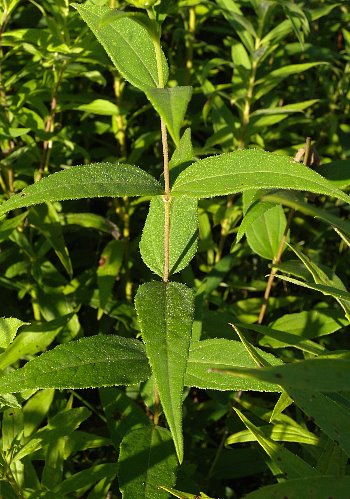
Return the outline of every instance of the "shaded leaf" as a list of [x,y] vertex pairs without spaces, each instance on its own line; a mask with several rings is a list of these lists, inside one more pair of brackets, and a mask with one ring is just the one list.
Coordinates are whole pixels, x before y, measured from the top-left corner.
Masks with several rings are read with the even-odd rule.
[[289,480],[285,482],[267,486],[250,493],[245,496],[246,499],[266,499],[267,497],[270,499],[279,499],[283,497],[288,497],[288,499],[300,499],[300,497],[306,497],[309,499],[319,499],[322,497],[346,498],[350,489],[350,477],[346,476],[320,476],[318,477],[306,477]]
[[164,499],[168,498],[168,494],[161,490],[158,486],[162,485],[173,486],[176,481],[176,474],[178,463],[176,456],[173,442],[169,431],[163,428],[156,426],[148,426],[131,431],[126,434],[120,446],[120,454],[118,462],[118,476],[120,489],[123,495],[123,499],[146,499],[150,498],[155,499]]

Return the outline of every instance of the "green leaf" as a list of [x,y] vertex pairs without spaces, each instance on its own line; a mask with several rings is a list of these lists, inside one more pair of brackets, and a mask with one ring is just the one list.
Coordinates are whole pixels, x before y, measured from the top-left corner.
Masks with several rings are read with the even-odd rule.
[[310,282],[306,282],[285,276],[280,275],[276,275],[276,277],[283,280],[300,286],[319,291],[325,295],[328,295],[345,302],[350,304],[350,293],[341,289],[335,288],[335,287],[322,284],[315,284]]
[[4,220],[0,227],[0,242],[8,240],[11,235],[17,228],[18,226],[19,228],[26,218],[28,213],[24,211],[24,213],[10,219]]
[[169,132],[175,144],[178,145],[180,138],[180,129],[184,119],[188,104],[190,101],[192,94],[192,87],[188,86],[176,86],[178,87],[166,88],[161,88],[149,89],[146,93],[147,96],[154,108],[166,124]]
[[191,137],[191,129],[187,128],[183,134],[169,162],[170,175],[172,176],[175,169],[177,173],[179,169],[182,172],[181,168],[188,162],[192,162],[194,155]]
[[215,498],[211,498],[204,493],[200,491],[200,495],[183,492],[170,487],[161,487],[161,488],[170,493],[175,497],[181,499],[213,499]]
[[73,109],[93,114],[108,116],[116,116],[120,115],[120,110],[118,106],[114,103],[108,100],[104,99],[97,99],[85,104],[81,104]]
[[277,383],[283,386],[288,392],[288,387],[302,388],[308,390],[328,392],[346,390],[349,388],[350,365],[350,358],[346,358],[334,355],[333,359],[321,357],[285,364],[280,366],[266,367],[258,369],[240,368],[232,368],[231,371],[239,376],[253,377],[260,380],[272,383]]
[[[73,4],[89,27],[93,32],[100,43],[101,43],[114,64],[123,77],[136,87],[144,91],[148,90],[151,87],[158,87],[159,85],[155,45],[148,31],[138,22],[130,16],[121,15],[113,16],[107,24],[106,18],[112,11],[108,7],[93,5],[87,5]],[[168,66],[164,55],[162,52],[162,65],[164,77],[164,83],[166,83],[168,76]]]
[[7,393],[20,392],[28,389],[51,388],[88,388],[106,386],[135,384],[148,378],[150,373],[143,345],[138,341],[110,335],[99,335],[82,339],[58,346],[52,350],[30,361],[22,368],[12,372],[0,378],[0,393]]
[[56,497],[65,497],[69,494],[76,494],[79,489],[84,489],[91,486],[100,480],[107,477],[113,479],[116,474],[116,464],[112,462],[113,463],[107,463],[95,465],[89,468],[74,474],[70,476],[52,490]]
[[245,230],[248,244],[254,252],[263,258],[273,261],[277,256],[283,235],[285,231],[287,222],[284,212],[281,206],[274,206],[270,209],[265,211],[248,226]]
[[243,219],[239,227],[235,241],[236,244],[241,240],[250,226],[254,224],[257,219],[273,208],[276,207],[276,203],[269,202],[265,201],[261,201],[259,202],[255,202],[250,206],[245,214]]
[[16,318],[0,318],[0,348],[6,349],[13,341],[16,335],[18,330],[22,325],[26,325],[27,323],[20,320]]
[[[283,423],[279,423],[272,425],[272,424],[261,426],[258,428],[266,437],[272,439],[273,441],[294,442],[317,446],[319,443],[319,438],[312,433],[298,425]],[[256,436],[250,430],[244,430],[229,436],[225,441],[225,445],[231,445],[237,443],[243,443],[257,440]]]
[[239,410],[234,408],[235,411],[244,424],[249,429],[271,459],[275,465],[279,468],[286,478],[292,478],[316,475],[320,475],[316,469],[311,466],[305,461],[285,448],[266,436],[261,429],[250,422]]
[[[185,268],[195,255],[197,248],[198,217],[197,212],[197,198],[172,198],[170,206],[170,235],[169,266],[170,274],[174,274]],[[142,258],[146,265],[154,272],[161,277],[164,272],[164,235],[165,203],[163,197],[157,196],[151,200],[149,212],[146,221],[140,243],[140,250]]]
[[65,243],[61,225],[56,210],[52,204],[49,203],[30,209],[28,217],[29,223],[35,226],[47,240],[53,248],[69,276],[72,276],[73,272],[72,266],[67,247]]
[[174,440],[176,451],[180,462],[182,461],[183,455],[182,422],[182,402],[184,379],[187,363],[192,328],[193,314],[193,292],[183,284],[171,283],[152,282],[141,285],[136,294],[135,303],[141,327],[142,336],[145,343],[147,353],[156,381],[161,403]]
[[337,197],[349,204],[350,198],[340,190],[332,186],[328,181],[312,170],[301,164],[294,161],[288,157],[275,154],[255,149],[247,149],[223,154],[197,161],[180,174],[176,181],[172,190],[172,195],[182,195],[203,198],[229,194],[253,189],[276,188],[284,189],[305,190],[312,192]]
[[321,497],[334,498],[346,498],[350,489],[350,477],[346,476],[321,476],[317,477],[306,477],[290,480],[276,484],[263,487],[246,495],[245,499],[279,499],[284,497],[290,499],[299,499],[302,497],[309,499],[320,499]]
[[98,316],[100,318],[107,303],[120,270],[123,260],[125,245],[124,241],[112,240],[106,245],[101,254],[97,271],[97,279],[99,294],[99,308],[100,308]]
[[98,163],[85,166],[78,166],[55,173],[27,187],[20,193],[13,196],[0,206],[0,215],[4,214],[13,209],[53,201],[88,198],[92,197],[141,196],[150,196],[163,193],[163,189],[156,179],[144,171],[132,165],[105,163]]
[[349,159],[345,160],[339,160],[324,164],[319,166],[318,169],[319,173],[330,181],[331,183],[339,188],[344,189],[350,185],[350,160]]
[[332,226],[336,227],[342,230],[348,234],[350,234],[350,223],[346,220],[344,220],[334,215],[325,209],[319,208],[310,204],[304,203],[296,193],[282,191],[274,194],[263,195],[263,199],[267,202],[271,201],[276,203],[280,203],[286,206],[288,206],[303,213],[320,219]]
[[69,435],[72,432],[84,421],[92,414],[86,407],[80,407],[60,412],[50,419],[48,425],[42,428],[33,434],[25,444],[14,456],[12,460],[15,461],[23,459],[26,456],[33,453],[38,450],[62,437]]
[[118,462],[118,476],[120,489],[123,495],[123,499],[166,499],[170,496],[159,488],[160,485],[171,486],[175,485],[176,479],[176,473],[178,464],[170,432],[167,430],[158,426],[150,426],[148,427],[140,428],[127,433],[122,442],[120,448],[120,454]]
[[288,391],[289,395],[293,398],[297,406],[305,412],[329,437],[339,444],[339,445],[350,458],[350,423],[349,402],[340,395],[329,393],[326,394],[318,392],[291,388]]
[[[237,341],[222,339],[213,339],[209,340],[191,342],[190,352],[185,380],[187,386],[194,386],[199,388],[221,390],[245,390],[268,391],[278,392],[281,389],[274,383],[266,383],[253,380],[243,379],[211,371],[211,369],[229,369],[235,366],[255,367],[256,365],[242,343]],[[266,360],[272,365],[281,363],[273,355],[266,353],[259,349],[256,349],[262,358]]]
[[259,342],[260,345],[269,347],[273,345],[274,348],[280,348],[283,346],[292,346],[301,350],[317,355],[325,351],[323,346],[311,341],[287,332],[272,327],[255,324],[245,324],[235,323],[235,325],[241,328],[257,332],[265,336]]
[[[348,321],[343,316],[340,310],[322,309],[318,310],[303,311],[293,314],[286,314],[280,317],[276,320],[270,323],[269,327],[275,330],[282,331],[297,336],[296,341],[305,340],[331,334],[348,325]],[[262,346],[269,346],[273,348],[280,348],[291,344],[286,342],[281,338],[271,338],[264,337],[258,342]]]
[[51,321],[40,324],[34,323],[24,328],[21,332],[7,348],[6,351],[0,354],[0,369],[3,369],[21,359],[27,355],[33,355],[46,349],[60,332],[68,323],[72,318],[74,314],[70,314]]

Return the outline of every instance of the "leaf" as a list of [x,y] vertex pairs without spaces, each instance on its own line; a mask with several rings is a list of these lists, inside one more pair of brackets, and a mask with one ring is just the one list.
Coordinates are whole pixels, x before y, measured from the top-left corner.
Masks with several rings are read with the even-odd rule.
[[[260,431],[268,438],[272,439],[273,441],[294,442],[317,446],[319,443],[319,438],[312,433],[299,426],[283,423],[278,423],[273,425],[271,424],[258,427]],[[231,445],[237,443],[243,443],[257,440],[256,436],[249,430],[244,430],[229,436],[225,441],[225,445]]]
[[318,477],[304,477],[290,480],[276,484],[263,487],[253,492],[248,493],[245,497],[245,499],[279,499],[283,497],[290,499],[299,499],[302,497],[309,499],[320,499],[321,497],[338,498],[343,498],[347,497],[350,486],[350,477],[346,476],[320,476]]
[[235,243],[238,243],[243,237],[250,226],[258,219],[267,212],[276,206],[276,204],[271,202],[263,201],[259,201],[261,202],[256,202],[251,205],[245,214],[243,219],[239,227],[236,238]]
[[[123,77],[136,87],[144,91],[148,90],[151,87],[158,87],[159,85],[155,46],[149,32],[130,16],[114,16],[107,24],[106,17],[113,11],[107,7],[94,5],[87,5],[73,4],[89,27],[93,32],[100,43],[101,43],[114,64]],[[162,66],[164,77],[164,85],[168,77],[168,66],[164,55],[162,52]]]
[[284,346],[291,346],[313,354],[318,355],[326,350],[323,346],[311,341],[287,332],[281,330],[266,326],[255,324],[245,324],[235,323],[235,325],[241,328],[257,332],[265,336],[261,340],[260,338],[259,345],[269,347],[273,345],[274,348],[280,348]]
[[211,498],[204,493],[200,491],[200,495],[183,492],[170,487],[160,487],[164,490],[170,493],[175,497],[181,499],[213,499],[215,498]]
[[106,245],[101,254],[97,271],[97,279],[99,294],[99,311],[98,318],[100,318],[111,294],[115,281],[122,265],[125,247],[124,241],[112,240]]
[[116,464],[112,462],[113,463],[107,463],[94,465],[89,468],[74,474],[70,476],[53,489],[53,493],[58,497],[64,497],[68,494],[76,494],[79,489],[86,489],[102,479],[108,477],[112,480],[116,474]]
[[139,287],[135,299],[136,308],[147,353],[156,381],[161,403],[174,440],[176,451],[180,462],[182,462],[183,454],[182,423],[182,400],[185,374],[192,329],[193,313],[193,291],[181,283],[172,283],[150,282]]
[[166,124],[169,132],[175,144],[178,145],[180,138],[180,129],[184,119],[188,104],[190,101],[192,94],[192,87],[188,86],[176,86],[178,87],[166,88],[161,88],[149,89],[146,93],[147,96],[154,108]]
[[350,358],[344,358],[334,355],[334,358],[325,358],[321,357],[284,364],[279,366],[267,367],[257,369],[241,368],[231,368],[232,372],[240,376],[253,377],[262,381],[273,383],[277,383],[285,387],[287,391],[289,387],[314,391],[333,392],[349,389],[350,367]]
[[247,241],[250,247],[255,253],[264,258],[272,261],[276,258],[287,223],[286,217],[281,206],[277,205],[268,210],[265,211],[246,228],[246,233]]
[[229,194],[254,189],[275,188],[301,190],[307,190],[312,192],[336,197],[348,203],[350,202],[350,198],[340,190],[332,186],[328,181],[312,170],[301,164],[294,161],[288,157],[275,154],[256,149],[245,149],[208,158],[195,162],[179,175],[172,190],[172,195],[182,195],[203,198]]
[[350,421],[349,404],[347,400],[343,399],[341,395],[329,393],[327,394],[291,388],[288,391],[289,395],[293,398],[297,406],[303,411],[333,440],[344,450],[348,457],[350,457]]
[[[170,206],[170,221],[169,266],[170,274],[174,274],[185,268],[195,255],[197,248],[198,228],[197,199],[193,198],[172,198]],[[140,243],[140,250],[143,261],[150,269],[158,275],[162,276],[164,272],[164,235],[165,203],[163,197],[157,196],[151,200],[149,211],[143,231]]]
[[[190,352],[187,367],[185,382],[187,386],[194,386],[199,388],[221,390],[243,390],[270,391],[277,392],[281,390],[275,383],[265,383],[253,380],[235,378],[235,377],[211,371],[211,369],[228,369],[237,366],[255,367],[255,363],[241,342],[223,339],[210,339],[212,340],[196,341],[191,343]],[[273,365],[280,362],[273,355],[266,353],[259,349],[256,349],[262,358],[263,358]]]
[[271,439],[265,436],[261,429],[252,424],[238,409],[234,408],[235,411],[241,420],[252,433],[262,447],[269,456],[275,465],[279,468],[286,478],[292,478],[316,475],[320,475],[319,472],[305,461],[282,446],[278,444]]
[[149,426],[134,430],[126,434],[120,446],[120,454],[118,462],[118,472],[119,486],[123,495],[123,499],[146,499],[150,498],[155,499],[166,499],[170,496],[159,488],[160,485],[173,486],[176,481],[176,473],[178,464],[173,443],[171,437],[171,433],[167,430],[158,426]]
[[[331,334],[348,325],[348,321],[343,316],[340,310],[322,309],[316,310],[304,311],[292,314],[286,314],[280,317],[276,320],[270,323],[269,327],[275,330],[286,332],[298,337],[296,341],[309,339]],[[273,348],[280,348],[289,345],[281,338],[271,338],[264,337],[258,342],[262,346],[269,346]]]
[[150,373],[143,345],[138,341],[111,335],[97,335],[60,345],[53,349],[30,361],[22,368],[12,372],[0,378],[0,393],[7,393],[20,392],[27,389],[54,388],[60,389],[67,388],[88,388],[106,386],[135,384],[148,378]]
[[20,450],[16,453],[12,459],[13,462],[23,459],[27,455],[31,454],[62,437],[69,435],[72,432],[84,421],[92,414],[86,407],[80,407],[60,412],[50,419],[48,425],[42,428],[33,434]]
[[287,65],[272,71],[266,76],[256,81],[256,89],[254,92],[254,100],[256,101],[268,93],[274,88],[285,78],[291,75],[301,73],[307,70],[320,65],[327,64],[324,62],[312,62],[306,63]]
[[349,175],[350,167],[350,160],[349,159],[345,160],[338,160],[318,166],[319,173],[330,181],[331,183],[339,188],[344,189],[350,185],[350,173]]
[[304,287],[321,292],[325,295],[333,296],[335,299],[343,301],[350,304],[350,293],[341,289],[335,288],[335,287],[322,284],[316,284],[299,280],[285,276],[279,275],[279,273],[276,277],[285,281]]
[[60,332],[69,322],[73,318],[73,314],[71,314],[51,321],[40,324],[34,323],[24,328],[18,336],[14,340],[12,344],[7,347],[6,351],[0,354],[0,369],[3,369],[21,359],[27,355],[33,355],[46,349]]
[[16,335],[19,328],[24,325],[29,324],[16,318],[10,318],[0,318],[0,348],[6,349],[13,341]]
[[296,196],[295,193],[283,191],[272,194],[263,195],[263,199],[267,202],[270,201],[288,206],[303,213],[320,219],[332,226],[336,227],[342,230],[348,234],[350,234],[350,223],[346,220],[344,220],[334,215],[327,210],[306,203],[301,200],[300,196]]
[[62,229],[56,209],[49,203],[33,208],[29,211],[28,220],[30,224],[34,225],[47,240],[53,248],[69,276],[72,277],[73,271],[71,262],[67,248],[64,239]]
[[4,214],[13,209],[53,201],[88,198],[92,197],[125,196],[150,196],[163,193],[163,189],[156,179],[144,171],[132,165],[105,163],[98,163],[85,166],[77,166],[53,174],[25,188],[22,192],[11,197],[0,206],[0,215]]
[[108,116],[116,116],[120,115],[120,110],[118,106],[114,103],[108,100],[104,99],[97,99],[85,104],[81,104],[73,109],[82,111],[93,114]]
[[0,227],[0,242],[8,240],[12,233],[23,223],[27,216],[27,212],[23,213],[10,219],[4,220]]
[[194,155],[191,137],[191,129],[187,128],[183,134],[169,162],[170,176],[174,176],[174,173],[179,173],[177,172],[182,171],[183,165],[189,162],[192,162]]

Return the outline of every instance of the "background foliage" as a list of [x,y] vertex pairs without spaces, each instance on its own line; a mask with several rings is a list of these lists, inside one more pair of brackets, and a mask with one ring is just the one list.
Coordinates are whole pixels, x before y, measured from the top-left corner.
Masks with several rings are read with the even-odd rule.
[[[350,10],[346,2],[322,1],[282,1],[184,0],[162,3],[168,14],[163,26],[162,45],[170,66],[169,86],[193,85],[193,95],[183,124],[191,129],[193,147],[184,161],[251,146],[294,156],[311,136],[323,166],[312,165],[342,188],[349,186],[349,138]],[[161,138],[158,120],[144,94],[124,81],[68,0],[42,1],[0,0],[0,119],[2,200],[48,174],[76,165],[103,161],[139,164],[157,178],[162,173]],[[247,194],[199,200],[199,250],[189,266],[179,272],[177,280],[196,289],[196,311],[193,339],[237,338],[229,323],[245,323],[244,337],[254,344],[274,352],[285,361],[301,359],[320,352],[348,349],[348,296],[342,295],[349,277],[347,225],[348,206],[321,196],[309,196],[310,206],[301,198],[282,195],[282,205],[298,209],[291,220],[290,243],[278,267],[288,275],[274,285],[262,325],[257,324],[271,262],[275,260],[290,209],[276,206],[262,213],[246,230],[246,237],[236,242],[236,233],[251,200]],[[119,337],[134,338],[140,336],[133,300],[139,285],[154,278],[140,258],[139,244],[150,198],[144,198],[90,199],[35,206],[24,212],[18,210],[0,225],[0,316],[19,318],[17,337],[1,344],[0,367],[7,373],[50,347],[93,335],[117,333]],[[347,487],[349,440],[348,417],[339,423],[345,431],[342,447],[327,425],[327,417],[339,418],[335,406],[348,409],[350,399],[344,385],[341,394],[317,394],[319,406],[327,409],[324,421],[309,411],[300,386],[291,396],[305,405],[307,416],[293,404],[283,413],[272,415],[279,393],[218,391],[195,388],[187,390],[184,405],[185,460],[178,472],[176,488],[196,495],[203,489],[210,497],[240,497],[281,480],[282,471],[291,479],[308,476],[308,465],[323,474],[339,476],[337,483],[317,481],[322,487]],[[138,386],[84,390],[46,390],[22,392],[22,410],[9,395],[2,396],[2,496],[7,497],[105,497],[109,491],[119,498],[127,485],[118,483],[116,461],[123,467],[127,445],[135,446],[141,437],[131,433],[134,442],[121,441],[127,431],[148,423],[152,407],[152,383],[148,381]],[[338,288],[337,303],[316,286]],[[296,467],[288,451],[303,459],[306,466],[293,475]],[[124,8],[125,2],[97,0],[88,3]],[[293,486],[284,493],[297,498],[299,484]],[[160,427],[156,438],[167,443],[168,437]],[[337,224],[344,237],[340,239],[332,227]],[[312,290],[297,286],[295,279],[310,286]],[[310,476],[302,491],[314,485]],[[5,466],[9,456],[14,459],[10,469]],[[298,334],[303,341],[295,349]]]

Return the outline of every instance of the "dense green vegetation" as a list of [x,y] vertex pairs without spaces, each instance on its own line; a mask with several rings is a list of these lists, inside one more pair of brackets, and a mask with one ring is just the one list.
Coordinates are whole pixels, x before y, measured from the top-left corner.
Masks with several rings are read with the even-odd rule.
[[168,498],[349,498],[350,485],[350,357],[348,336],[350,315],[349,264],[350,109],[350,8],[347,2],[283,0],[86,0],[0,0],[0,289],[0,405],[1,411],[0,496],[6,498]]

